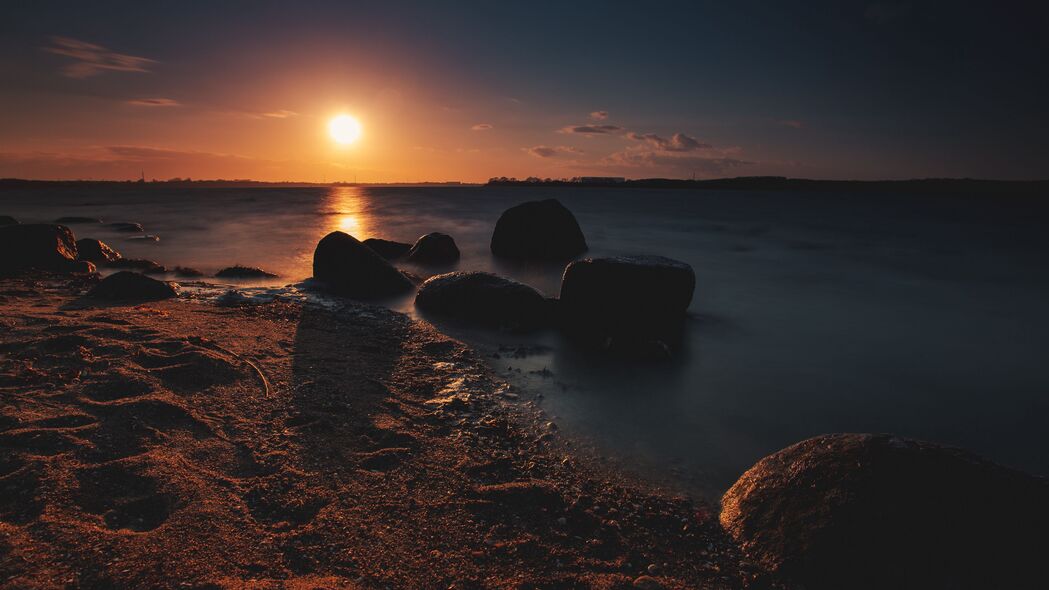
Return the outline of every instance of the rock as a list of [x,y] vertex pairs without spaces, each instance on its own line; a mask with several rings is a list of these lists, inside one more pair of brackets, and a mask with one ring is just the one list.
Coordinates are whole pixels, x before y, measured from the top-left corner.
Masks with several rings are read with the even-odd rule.
[[80,274],[92,274],[97,272],[97,268],[94,263],[86,260],[78,260],[73,262],[70,268],[70,272]]
[[109,227],[115,231],[129,233],[139,233],[144,231],[142,226],[137,223],[120,222],[109,224]]
[[149,301],[166,299],[178,296],[178,285],[161,281],[130,271],[120,271],[105,278],[88,293],[88,297],[110,300]]
[[160,242],[160,237],[156,235],[145,234],[140,236],[135,236],[127,238],[128,240],[145,241]]
[[353,297],[368,298],[384,297],[402,293],[412,288],[412,282],[378,254],[345,232],[335,231],[324,237],[318,244],[315,250],[313,264],[314,278],[324,283],[336,292]]
[[106,244],[97,239],[85,238],[76,241],[79,259],[97,263],[110,263],[122,259],[121,255]]
[[132,259],[123,258],[109,262],[106,266],[113,268],[131,269],[138,270],[146,274],[160,274],[166,272],[165,267],[153,261],[146,259]]
[[444,233],[433,232],[420,237],[412,247],[408,254],[408,261],[423,265],[451,265],[460,259],[460,253],[452,237]]
[[0,215],[0,226],[15,225],[19,223],[16,219],[10,216],[4,215]]
[[363,244],[367,246],[385,259],[391,261],[402,258],[407,255],[412,248],[411,244],[404,243],[376,238],[370,238],[363,241]]
[[695,286],[695,275],[689,264],[658,256],[634,256],[636,257],[590,258],[569,263],[563,275],[560,293],[561,316],[567,326],[597,336],[624,336],[657,337],[673,333],[680,328],[681,322],[692,299]]
[[63,225],[41,224],[17,224],[0,227],[0,271],[9,272],[32,268],[65,272],[70,271],[77,256],[77,248],[73,232]]
[[101,220],[94,218],[78,216],[64,216],[66,217],[61,217],[55,220],[54,223],[59,224],[99,224],[103,222]]
[[196,278],[203,277],[204,273],[194,268],[188,267],[177,266],[172,270],[176,276],[187,278]]
[[812,438],[765,457],[745,473],[722,498],[721,523],[749,556],[768,569],[813,589],[850,588],[868,589],[1035,588],[1045,581],[1041,564],[1049,547],[1045,532],[1049,522],[1049,481],[996,465],[959,449],[882,434],[833,434]]
[[279,276],[256,267],[249,267],[237,265],[236,266],[224,268],[218,272],[215,276],[221,278],[259,279],[264,278],[275,278]]
[[550,304],[538,291],[527,285],[489,273],[481,272],[454,272],[433,276],[423,283],[416,297],[415,304],[424,311],[445,315],[478,323],[514,329],[527,329],[536,327],[548,321],[551,310]]
[[491,241],[491,250],[494,255],[510,258],[529,259],[566,260],[584,252],[589,248],[578,223],[573,214],[556,199],[539,201],[527,202],[508,209],[502,214],[497,222]]
[[643,575],[636,578],[632,583],[633,587],[642,590],[663,590],[665,587],[654,577],[646,575]]

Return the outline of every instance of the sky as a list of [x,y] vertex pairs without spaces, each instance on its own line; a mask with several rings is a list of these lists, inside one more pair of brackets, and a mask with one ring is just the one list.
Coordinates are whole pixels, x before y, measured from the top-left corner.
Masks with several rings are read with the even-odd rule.
[[[548,177],[601,176],[699,178],[763,175],[850,179],[941,177],[1049,179],[1049,9],[1032,2],[750,2],[581,2],[349,2],[55,2],[5,2],[0,27],[0,177],[55,179],[247,178],[272,181],[484,181],[491,177]],[[329,135],[328,122],[341,113],[357,118],[364,132],[354,144],[340,145]]]

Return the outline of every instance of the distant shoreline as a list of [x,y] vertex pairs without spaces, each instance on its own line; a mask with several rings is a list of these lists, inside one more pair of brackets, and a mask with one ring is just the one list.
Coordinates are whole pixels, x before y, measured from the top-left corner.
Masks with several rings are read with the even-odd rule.
[[1049,195],[1049,180],[1012,181],[959,178],[937,178],[898,180],[830,180],[761,176],[696,180],[655,178],[611,181],[605,182],[595,181],[493,179],[485,183],[445,182],[391,183],[336,183],[276,182],[245,180],[188,180],[176,179],[164,181],[70,180],[34,180],[10,178],[0,179],[0,189],[51,186],[107,186],[128,188],[304,188],[353,186],[366,187],[493,187],[637,189],[748,190],[775,191],[844,192],[881,192],[937,194],[966,194]]

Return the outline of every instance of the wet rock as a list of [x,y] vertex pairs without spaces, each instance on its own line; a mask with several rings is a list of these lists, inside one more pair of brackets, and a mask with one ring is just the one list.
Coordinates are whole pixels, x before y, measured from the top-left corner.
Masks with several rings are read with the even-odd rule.
[[236,265],[236,266],[224,268],[214,275],[220,278],[258,279],[267,278],[275,278],[279,276],[259,268]]
[[77,247],[73,233],[66,226],[49,224],[18,224],[0,227],[0,271],[6,272],[17,271],[31,268],[64,272],[70,270],[77,257]]
[[76,241],[79,259],[97,263],[110,263],[123,257],[108,245],[99,240],[90,238],[85,238]]
[[385,259],[391,261],[400,259],[406,256],[412,248],[412,244],[398,242],[376,238],[370,238],[363,241],[363,244],[367,246]]
[[17,225],[19,222],[13,217],[5,215],[0,215],[0,226]]
[[126,222],[110,223],[109,227],[115,231],[129,233],[140,233],[144,231],[141,225],[142,224]]
[[100,219],[80,216],[66,216],[56,219],[54,223],[59,224],[99,224],[103,222]]
[[314,255],[313,266],[314,278],[324,283],[334,291],[351,297],[370,298],[389,296],[402,293],[412,288],[412,282],[378,254],[345,232],[336,231],[327,235],[318,243]]
[[70,268],[70,272],[78,274],[92,274],[98,271],[95,264],[86,260],[78,260],[73,262]]
[[203,277],[204,273],[197,269],[189,267],[176,266],[173,270],[174,274],[177,276],[185,278],[196,278]]
[[420,237],[408,253],[408,261],[423,265],[447,265],[455,263],[460,257],[460,252],[451,236],[437,232],[433,232]]
[[415,304],[422,310],[482,324],[513,329],[528,329],[537,327],[548,322],[552,306],[540,293],[531,287],[509,279],[485,272],[454,272],[434,276],[423,283],[416,297]]
[[961,450],[889,435],[835,434],[812,438],[765,457],[744,474],[722,498],[721,523],[750,556],[766,568],[814,589],[849,588],[945,589],[950,588],[1036,588],[1043,574],[1038,564],[1049,548],[1044,532],[1049,524],[1049,482],[999,466]]
[[660,256],[633,256],[635,257],[590,258],[573,262],[564,271],[560,293],[561,316],[567,327],[598,336],[657,338],[674,332],[679,329],[694,292],[696,275],[688,264]]
[[129,237],[128,240],[143,241],[147,241],[158,242],[160,241],[160,237],[156,235],[146,234],[145,235]]
[[166,268],[154,261],[146,259],[134,259],[123,258],[109,262],[105,265],[111,268],[130,269],[137,270],[145,274],[161,274],[166,272]]
[[502,214],[497,222],[491,241],[491,250],[495,255],[509,258],[526,259],[566,260],[584,252],[589,248],[578,223],[573,214],[556,199],[539,201],[527,202],[508,209]]
[[110,300],[143,301],[161,300],[178,296],[178,285],[161,281],[130,271],[120,271],[105,278],[88,293],[88,297]]
[[643,575],[635,579],[632,584],[633,587],[642,590],[662,590],[666,587],[659,582],[659,580],[651,576]]

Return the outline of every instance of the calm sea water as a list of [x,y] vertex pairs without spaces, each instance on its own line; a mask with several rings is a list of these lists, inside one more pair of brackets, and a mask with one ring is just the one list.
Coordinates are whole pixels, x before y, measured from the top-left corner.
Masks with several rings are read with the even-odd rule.
[[[507,265],[493,259],[487,249],[492,229],[503,209],[530,199],[556,197],[576,213],[594,255],[659,254],[689,262],[698,276],[684,348],[671,362],[646,365],[612,363],[577,350],[550,332],[522,337],[437,324],[489,354],[505,347],[492,366],[529,392],[543,394],[543,404],[565,432],[593,441],[598,448],[642,469],[679,478],[682,484],[716,493],[762,456],[813,434],[847,431],[891,432],[958,445],[1027,471],[1049,474],[1049,250],[1047,208],[1028,201],[892,195],[716,191],[483,188],[424,188],[188,189],[79,187],[0,191],[0,212],[30,222],[72,215],[141,223],[159,242],[134,241],[101,225],[73,225],[78,237],[99,237],[127,255],[211,272],[236,263],[259,266],[282,275],[271,284],[293,283],[309,276],[313,247],[324,234],[339,228],[359,238],[378,237],[409,242],[430,230],[453,234],[464,255],[457,269],[496,271],[530,284],[549,295],[557,295],[562,265]],[[505,346],[528,346],[535,353],[523,359],[506,353]],[[411,296],[386,303],[413,314]]]

